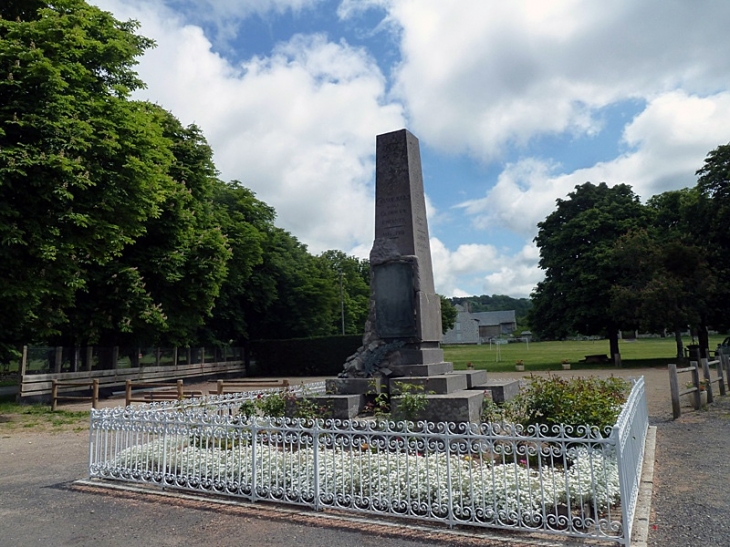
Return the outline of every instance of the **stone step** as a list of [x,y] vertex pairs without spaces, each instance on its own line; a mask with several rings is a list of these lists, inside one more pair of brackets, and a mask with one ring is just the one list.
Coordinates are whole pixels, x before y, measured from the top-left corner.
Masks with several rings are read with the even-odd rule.
[[[479,422],[484,396],[483,391],[469,390],[464,390],[447,394],[426,395],[427,406],[415,416],[415,421],[423,420],[433,422]],[[391,397],[391,415],[393,420],[400,420],[407,419],[399,405],[404,397]]]
[[370,378],[339,378],[326,380],[326,392],[340,395],[353,394],[376,394],[382,392],[385,386],[380,377],[374,377]]
[[453,371],[448,374],[455,375],[460,375],[466,378],[467,385],[467,389],[471,389],[475,386],[479,386],[486,383],[488,381],[487,374],[487,370],[460,370],[458,371]]
[[410,385],[414,386],[418,386],[416,393],[422,393],[427,394],[431,393],[438,394],[447,394],[467,389],[467,381],[466,376],[455,374],[444,374],[446,375],[435,376],[396,378],[390,379],[390,395],[396,395],[405,391],[404,386]]
[[339,395],[323,395],[311,397],[318,405],[327,407],[332,410],[332,417],[336,419],[348,420],[353,419],[362,411],[365,405],[365,394],[341,394]]
[[493,401],[498,404],[502,404],[516,397],[519,392],[520,384],[519,380],[489,380],[486,383],[472,387],[471,390],[491,391]]
[[421,365],[438,364],[444,362],[444,351],[439,347],[429,348],[431,347],[411,348],[406,347],[399,350],[399,362],[403,365]]
[[429,376],[427,377],[437,376],[449,373],[453,371],[453,364],[449,362],[440,362],[442,363],[424,364],[419,364],[399,365],[391,367],[392,377],[402,377],[407,376],[420,377]]

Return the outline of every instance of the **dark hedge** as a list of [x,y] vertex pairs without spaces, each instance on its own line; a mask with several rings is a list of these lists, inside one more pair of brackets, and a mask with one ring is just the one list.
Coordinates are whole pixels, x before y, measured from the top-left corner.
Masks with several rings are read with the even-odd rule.
[[342,372],[345,361],[349,356],[355,353],[362,343],[362,335],[338,336],[282,340],[266,340],[254,341],[250,343],[250,350],[253,363],[250,370],[250,376],[334,376]]

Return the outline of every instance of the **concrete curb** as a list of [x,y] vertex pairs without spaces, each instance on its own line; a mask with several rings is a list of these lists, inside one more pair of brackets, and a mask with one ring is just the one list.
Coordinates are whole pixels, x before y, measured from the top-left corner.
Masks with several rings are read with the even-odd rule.
[[[385,529],[405,528],[413,532],[420,532],[426,537],[435,533],[455,539],[477,539],[485,541],[495,541],[506,546],[556,547],[572,544],[591,544],[590,539],[584,543],[578,538],[538,538],[527,535],[508,537],[498,534],[493,534],[483,529],[476,533],[414,525],[403,522],[393,523],[374,518],[360,518],[353,516],[328,513],[315,513],[273,505],[254,505],[241,501],[189,494],[176,491],[107,482],[102,480],[83,479],[73,482],[75,486],[89,488],[180,499],[195,502],[204,502],[216,504],[220,506],[233,506],[290,518],[301,516],[311,517],[315,516],[323,522],[346,522],[357,525],[379,526]],[[639,490],[634,519],[631,547],[647,547],[653,485],[657,426],[650,426],[647,431]]]
[[646,438],[642,470],[642,474],[639,487],[639,494],[634,519],[634,526],[631,544],[632,547],[647,547],[653,488],[654,469],[655,457],[657,426],[649,426]]

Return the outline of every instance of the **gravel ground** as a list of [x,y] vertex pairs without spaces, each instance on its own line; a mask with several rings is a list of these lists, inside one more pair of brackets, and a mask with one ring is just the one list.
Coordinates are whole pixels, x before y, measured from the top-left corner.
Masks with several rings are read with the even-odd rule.
[[[307,512],[281,512],[267,505],[224,507],[205,501],[163,500],[157,496],[137,494],[114,494],[74,486],[73,481],[87,477],[88,438],[87,434],[66,430],[58,433],[15,431],[0,435],[0,546],[48,545],[53,546],[215,545],[244,547],[251,545],[313,547],[336,545],[343,547],[408,547],[427,544],[454,546],[582,545],[581,541],[528,541],[524,538],[501,534],[461,536],[411,527],[406,521],[391,525],[325,519]],[[655,547],[730,546],[730,522],[726,517],[730,502],[730,397],[720,398],[706,410],[697,412],[688,409],[678,421],[672,421],[667,369],[647,369],[590,371],[597,375],[645,376],[650,422],[658,427],[653,496],[648,545]],[[588,371],[559,371],[559,375],[583,375]],[[490,376],[520,378],[515,373]]]

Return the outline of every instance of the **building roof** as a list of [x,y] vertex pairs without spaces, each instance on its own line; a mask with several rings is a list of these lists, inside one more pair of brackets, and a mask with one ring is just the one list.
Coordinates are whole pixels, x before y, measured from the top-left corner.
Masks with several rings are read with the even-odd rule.
[[470,313],[470,318],[479,320],[479,324],[483,326],[494,326],[504,324],[516,323],[516,316],[514,310],[509,310],[507,311],[498,311],[484,312]]

